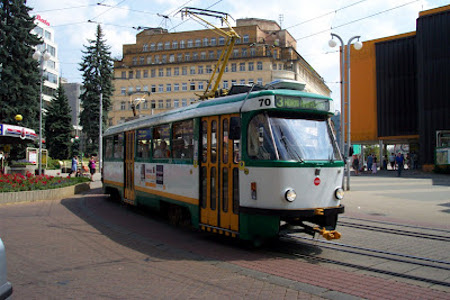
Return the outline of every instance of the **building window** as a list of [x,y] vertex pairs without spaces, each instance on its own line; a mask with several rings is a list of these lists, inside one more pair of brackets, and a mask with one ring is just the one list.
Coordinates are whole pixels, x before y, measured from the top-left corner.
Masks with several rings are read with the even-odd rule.
[[126,102],[124,101],[121,102],[120,110],[126,110]]
[[122,79],[126,79],[126,71],[122,71],[121,73],[121,77]]
[[182,55],[183,54],[179,53],[177,55],[177,62],[182,62]]
[[203,66],[198,66],[198,74],[203,74]]
[[198,53],[197,52],[193,52],[193,61],[198,61]]
[[187,91],[187,83],[182,83],[182,91]]
[[148,56],[147,57],[147,64],[151,64],[152,62],[152,56],[150,55]]
[[174,70],[174,76],[179,76],[179,67],[175,67]]
[[232,80],[231,82],[231,86],[237,85],[236,84],[236,80]]
[[240,84],[245,84],[245,79],[241,79],[240,82]]
[[149,92],[148,91],[148,85],[144,85],[143,87],[143,91]]
[[132,65],[137,65],[137,57],[133,57],[132,60]]
[[164,92],[164,89],[163,84],[159,84],[158,87],[158,92]]
[[173,41],[172,44],[172,49],[177,49],[178,47],[178,42],[177,41]]
[[249,62],[248,65],[248,71],[254,71],[254,63],[253,62]]
[[179,99],[175,99],[174,102],[174,108],[178,108],[179,106]]
[[257,69],[258,71],[263,70],[263,65],[261,61],[258,61],[257,64]]
[[243,38],[243,43],[249,43],[249,35],[247,34],[248,35],[244,35]]
[[209,51],[208,55],[209,59],[214,59],[214,51]]
[[159,109],[163,109],[164,107],[164,101],[162,100],[158,100],[158,107]]
[[182,75],[187,75],[187,67],[182,67]]
[[169,84],[166,84],[166,92],[171,92],[172,90],[172,86],[169,82]]
[[224,89],[228,89],[229,85],[228,87],[228,82],[229,81],[225,80],[223,82],[223,87]]
[[164,75],[164,69],[162,68],[160,68],[158,74],[159,77],[163,77]]
[[190,90],[193,91],[195,90],[195,82],[191,82],[190,85]]
[[263,82],[262,78],[258,78],[257,82],[260,86],[261,84],[262,86]]
[[174,90],[175,92],[179,91],[179,83],[175,83],[174,86]]
[[155,43],[151,43],[150,49],[151,51],[155,51]]
[[211,46],[216,46],[216,38],[214,37],[212,38],[211,39]]
[[225,38],[223,37],[219,37],[219,45],[224,45],[225,43]]
[[133,71],[129,71],[128,75],[129,73],[128,77],[129,79],[133,79],[133,73],[134,75]]
[[162,61],[160,62],[165,63],[167,62],[167,55],[162,55]]
[[195,46],[197,47],[201,47],[201,39],[196,39],[195,42]]
[[142,78],[141,77],[141,72],[142,71],[138,70],[136,72],[136,79]]
[[236,63],[232,63],[231,66],[231,72],[236,72],[237,70],[237,64]]
[[166,101],[166,108],[169,109],[171,108],[171,101],[172,100],[168,99]]
[[186,41],[182,40],[180,42],[180,49],[184,49],[185,47],[185,42]]
[[186,62],[190,61],[190,53],[185,53],[185,60]]
[[187,99],[182,99],[182,106],[185,107],[187,106]]
[[132,93],[134,88],[132,87],[134,86],[129,86],[128,88],[128,92],[131,93]]
[[249,84],[253,84],[254,83],[253,79],[249,78],[248,81]]
[[156,100],[151,100],[151,109],[157,108],[156,107]]
[[255,56],[256,52],[255,48],[250,48],[250,56],[253,57]]
[[151,76],[152,78],[156,77],[156,69],[151,69]]
[[233,52],[233,57],[237,58],[239,55],[239,49],[234,49]]
[[245,71],[245,63],[243,62],[241,63],[240,63],[239,67],[240,65],[240,71],[243,72]]
[[166,68],[166,76],[169,77],[171,76],[171,68]]
[[211,65],[206,65],[206,73],[208,74],[212,73]]
[[170,49],[170,42],[165,42],[164,49],[166,50]]
[[143,109],[147,110],[148,108],[148,100],[145,100],[143,104]]
[[142,65],[145,63],[145,56],[144,58],[143,56],[139,58],[139,64]]
[[193,40],[188,40],[187,43],[187,48],[192,48],[193,46]]
[[126,87],[121,87],[121,95],[126,95]]
[[156,85],[152,84],[151,87],[151,92],[154,93],[156,92]]
[[208,46],[208,38],[204,38],[203,41],[203,46]]
[[200,56],[201,60],[206,60],[206,52],[201,52]]
[[144,70],[143,73],[143,78],[148,78],[148,70]]
[[242,54],[241,52],[242,57],[247,57],[248,53],[247,48],[242,48]]
[[174,54],[170,54],[169,58],[169,62],[171,63],[175,62],[175,55]]
[[204,84],[201,80],[198,84],[198,90],[203,90],[204,88]]
[[161,42],[160,41],[157,45],[157,50],[163,50],[163,43]]
[[222,52],[221,50],[217,50],[217,59],[220,59]]
[[159,63],[160,62],[159,55],[155,55],[154,59],[155,57],[155,63]]
[[196,74],[195,70],[195,66],[191,66],[190,69],[190,75],[195,75]]

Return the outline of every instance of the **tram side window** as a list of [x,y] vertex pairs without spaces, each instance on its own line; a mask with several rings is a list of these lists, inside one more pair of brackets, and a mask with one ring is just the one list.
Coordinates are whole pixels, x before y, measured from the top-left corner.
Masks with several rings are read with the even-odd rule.
[[153,158],[161,159],[164,158],[169,158],[170,156],[170,125],[167,124],[165,125],[158,126],[153,128]]
[[263,160],[272,160],[276,159],[275,149],[271,138],[270,129],[267,116],[263,112],[253,117],[249,124],[247,134],[247,148],[248,154],[252,159]]
[[149,158],[150,156],[151,142],[151,134],[152,132],[150,128],[144,128],[146,129],[141,129],[137,130],[137,151],[136,156],[139,158]]
[[114,137],[114,158],[116,158],[123,159],[124,145],[123,146],[124,140],[124,134],[120,134],[115,136]]
[[113,158],[113,154],[114,144],[113,144],[114,142],[113,137],[107,137],[105,140],[105,159],[109,159]]
[[172,144],[173,158],[182,159],[191,159],[193,156],[193,141],[194,137],[193,132],[193,120],[188,120],[186,121],[178,122],[173,124],[173,131]]

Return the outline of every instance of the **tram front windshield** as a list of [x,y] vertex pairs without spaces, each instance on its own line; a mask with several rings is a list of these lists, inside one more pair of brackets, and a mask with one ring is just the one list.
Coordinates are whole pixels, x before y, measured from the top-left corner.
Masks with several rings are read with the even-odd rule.
[[328,161],[332,161],[340,159],[340,155],[331,130],[328,120],[325,118],[310,119],[289,118],[276,115],[271,115],[265,112],[255,115],[251,120],[249,124],[247,138],[247,151],[250,158],[257,160],[272,160],[295,161],[299,162],[315,160]]

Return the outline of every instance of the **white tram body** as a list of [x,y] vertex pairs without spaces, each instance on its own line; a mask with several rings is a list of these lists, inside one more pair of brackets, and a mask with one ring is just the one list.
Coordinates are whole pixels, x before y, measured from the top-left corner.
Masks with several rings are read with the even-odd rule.
[[[282,84],[274,90],[262,90],[228,96],[201,102],[157,115],[139,118],[110,128],[104,133],[105,145],[103,179],[105,191],[132,205],[145,205],[166,211],[174,222],[187,217],[194,227],[250,240],[274,237],[287,227],[310,233],[318,231],[328,238],[338,238],[339,234],[335,230],[338,215],[345,210],[341,202],[344,163],[336,143],[330,120],[334,110],[330,98],[295,90],[282,89],[286,86]],[[166,156],[162,158],[156,156],[163,143],[169,145]]]

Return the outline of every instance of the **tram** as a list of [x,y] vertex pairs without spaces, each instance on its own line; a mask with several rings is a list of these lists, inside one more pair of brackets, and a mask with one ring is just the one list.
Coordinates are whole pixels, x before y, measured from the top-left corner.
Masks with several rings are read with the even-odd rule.
[[143,205],[167,214],[170,222],[174,224],[188,224],[198,229],[252,241],[260,241],[275,237],[287,232],[305,232],[313,235],[318,233],[328,239],[340,238],[340,233],[335,231],[338,215],[344,212],[342,183],[344,162],[337,145],[330,118],[334,112],[332,99],[323,96],[302,91],[296,83],[279,81],[259,90],[252,89],[245,92],[196,103],[189,106],[129,121],[107,129],[104,135],[104,145],[102,178],[104,192],[130,205]]

